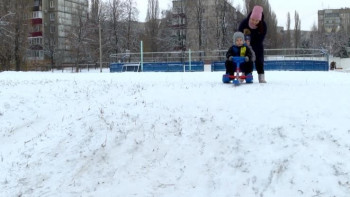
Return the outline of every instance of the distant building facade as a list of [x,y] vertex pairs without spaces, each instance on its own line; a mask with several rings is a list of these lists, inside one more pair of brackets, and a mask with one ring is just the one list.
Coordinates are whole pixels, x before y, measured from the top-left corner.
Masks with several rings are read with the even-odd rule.
[[[86,13],[88,12],[88,0],[33,0],[33,3],[31,21],[32,27],[31,27],[28,39],[29,43],[29,48],[27,52],[27,59],[30,61],[35,61],[40,62],[49,61],[53,56],[69,57],[70,49],[66,39],[67,37],[67,29],[75,24],[74,19],[74,15],[81,12]],[[65,62],[70,60],[61,60]]]
[[318,29],[327,33],[336,32],[342,30],[349,35],[350,31],[350,8],[344,8],[342,9],[331,9],[319,10],[318,13]]
[[175,45],[174,50],[181,50],[185,51],[187,47],[186,46],[186,36],[187,30],[186,13],[185,9],[186,5],[184,0],[175,0],[173,1],[172,14],[172,35],[174,39],[175,43],[173,44]]

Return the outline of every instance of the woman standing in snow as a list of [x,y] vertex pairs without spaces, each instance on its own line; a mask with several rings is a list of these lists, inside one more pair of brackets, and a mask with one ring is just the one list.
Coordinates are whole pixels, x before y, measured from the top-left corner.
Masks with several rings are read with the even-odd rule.
[[256,56],[255,66],[258,73],[259,84],[260,83],[266,83],[264,72],[264,49],[263,42],[266,35],[267,30],[267,26],[264,20],[263,8],[260,6],[254,6],[254,7],[251,13],[241,22],[239,27],[239,31],[243,32],[246,34],[250,34],[251,41],[251,45]]

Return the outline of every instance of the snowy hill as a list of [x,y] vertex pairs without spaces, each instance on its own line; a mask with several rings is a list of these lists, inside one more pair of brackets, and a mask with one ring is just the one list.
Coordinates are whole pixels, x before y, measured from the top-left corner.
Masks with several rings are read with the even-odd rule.
[[332,196],[343,197],[350,195],[350,73],[332,72],[266,72],[267,84],[246,84],[238,87],[221,83],[221,72],[182,73],[34,73],[0,72],[0,196],[110,196],[127,197],[131,196],[148,197],[210,196],[217,197],[282,197],[311,196],[328,197]]

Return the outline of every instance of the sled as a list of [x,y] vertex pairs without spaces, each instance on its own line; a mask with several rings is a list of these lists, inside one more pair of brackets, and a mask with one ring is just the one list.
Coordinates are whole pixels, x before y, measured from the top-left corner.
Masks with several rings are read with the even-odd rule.
[[223,75],[222,79],[223,83],[230,83],[232,82],[235,86],[239,85],[245,81],[247,83],[253,83],[253,77],[252,73],[250,73],[247,75],[246,76],[241,74],[240,69],[240,64],[244,62],[245,62],[245,57],[234,57],[233,56],[232,61],[236,63],[236,70],[234,75],[226,74]]

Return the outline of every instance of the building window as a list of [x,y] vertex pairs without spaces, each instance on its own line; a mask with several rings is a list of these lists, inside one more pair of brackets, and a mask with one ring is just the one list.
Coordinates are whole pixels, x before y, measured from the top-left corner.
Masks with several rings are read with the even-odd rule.
[[32,13],[32,18],[42,18],[42,12],[40,11],[36,11]]
[[29,38],[29,43],[32,45],[42,45],[42,39],[43,41],[42,37],[31,37],[33,38]]
[[34,42],[31,44],[38,45],[42,45],[42,38],[34,38],[32,41]]
[[42,50],[32,50],[29,52],[29,56],[33,58],[35,58],[42,59],[44,56],[44,54]]
[[40,25],[37,25],[33,26],[33,32],[40,32],[41,30]]
[[50,8],[54,8],[54,1],[52,0],[50,2]]
[[50,33],[54,33],[55,31],[55,27],[56,26],[52,25],[50,27]]
[[40,1],[39,0],[35,0],[34,2],[34,6],[40,6]]
[[55,21],[55,13],[50,13],[50,21]]

